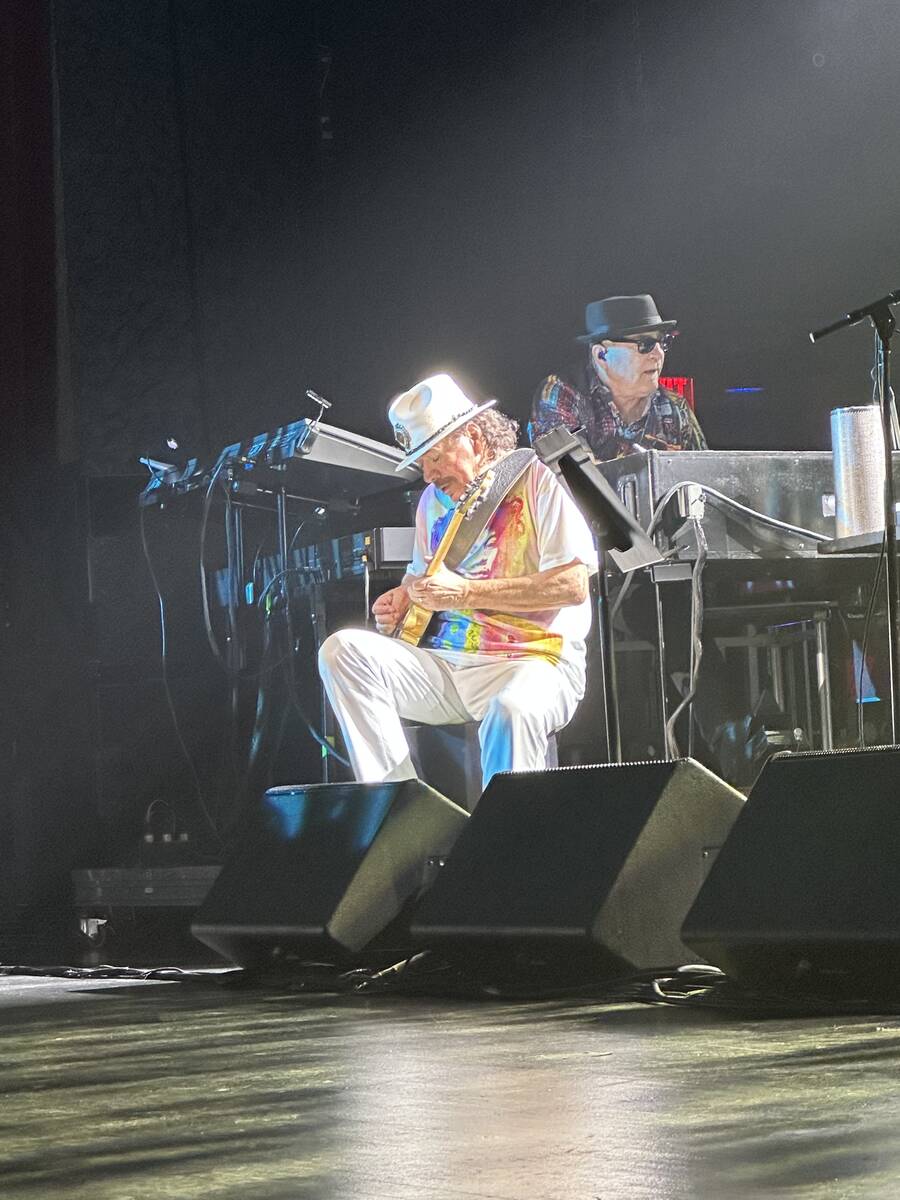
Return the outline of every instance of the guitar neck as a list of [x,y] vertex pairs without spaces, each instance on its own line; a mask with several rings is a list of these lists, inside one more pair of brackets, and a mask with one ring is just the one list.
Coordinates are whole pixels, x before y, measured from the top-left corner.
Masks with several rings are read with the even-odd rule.
[[458,505],[452,516],[444,533],[425,571],[425,577],[430,577],[441,567],[463,519],[466,510],[462,505]]
[[[451,546],[462,521],[470,509],[478,503],[485,486],[483,478],[458,503],[436,549],[424,572],[424,577],[430,577],[440,569]],[[426,630],[433,615],[431,610],[412,603],[396,627],[392,636],[412,645],[418,645]]]

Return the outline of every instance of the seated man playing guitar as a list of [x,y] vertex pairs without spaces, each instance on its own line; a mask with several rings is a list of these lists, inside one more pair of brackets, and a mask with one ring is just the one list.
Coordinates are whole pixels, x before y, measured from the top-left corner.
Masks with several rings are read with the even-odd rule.
[[342,730],[356,778],[370,783],[416,776],[400,719],[438,725],[479,721],[483,784],[499,771],[544,769],[549,736],[571,720],[585,687],[585,639],[591,620],[588,579],[598,566],[592,535],[583,517],[551,471],[528,450],[515,450],[517,422],[493,409],[494,400],[476,407],[448,375],[434,375],[394,399],[388,412],[398,443],[408,453],[398,469],[419,462],[427,486],[418,503],[413,559],[401,584],[378,598],[372,608],[378,632],[355,629],[339,631],[324,641],[318,658],[322,680]]

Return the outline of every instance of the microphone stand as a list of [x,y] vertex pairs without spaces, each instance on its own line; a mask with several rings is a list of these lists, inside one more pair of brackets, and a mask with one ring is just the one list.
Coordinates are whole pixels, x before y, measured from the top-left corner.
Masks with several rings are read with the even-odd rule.
[[892,454],[893,447],[891,405],[891,339],[897,326],[890,306],[900,303],[900,288],[874,302],[848,313],[828,326],[809,332],[810,340],[814,343],[839,330],[856,324],[868,318],[874,325],[881,347],[881,373],[880,406],[885,460],[884,523],[887,566],[888,647],[889,651],[891,710],[891,739],[893,744],[900,742],[900,621],[900,592],[898,584],[896,509]]

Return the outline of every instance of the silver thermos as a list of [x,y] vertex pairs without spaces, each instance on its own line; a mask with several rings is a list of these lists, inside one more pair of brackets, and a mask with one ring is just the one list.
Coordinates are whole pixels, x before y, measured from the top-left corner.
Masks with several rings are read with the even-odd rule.
[[884,530],[884,485],[885,475],[884,448],[880,408],[874,404],[833,409],[831,413],[831,428],[835,498],[836,538],[842,538]]

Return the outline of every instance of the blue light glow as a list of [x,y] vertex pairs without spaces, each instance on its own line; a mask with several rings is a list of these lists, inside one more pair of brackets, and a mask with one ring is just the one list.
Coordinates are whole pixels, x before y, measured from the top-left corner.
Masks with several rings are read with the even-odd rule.
[[309,798],[303,790],[276,793],[268,791],[264,798],[270,821],[274,823],[278,833],[283,840],[290,841],[296,839],[306,824],[309,812]]
[[853,645],[853,670],[854,690],[857,694],[857,703],[871,703],[880,701],[868,668],[868,663],[863,664],[861,647],[855,639]]
[[318,846],[340,844],[351,854],[364,853],[372,843],[394,802],[402,783],[385,783],[376,785],[347,784],[285,786],[268,789],[263,798],[265,826],[281,842],[299,841],[304,835],[312,836]]

